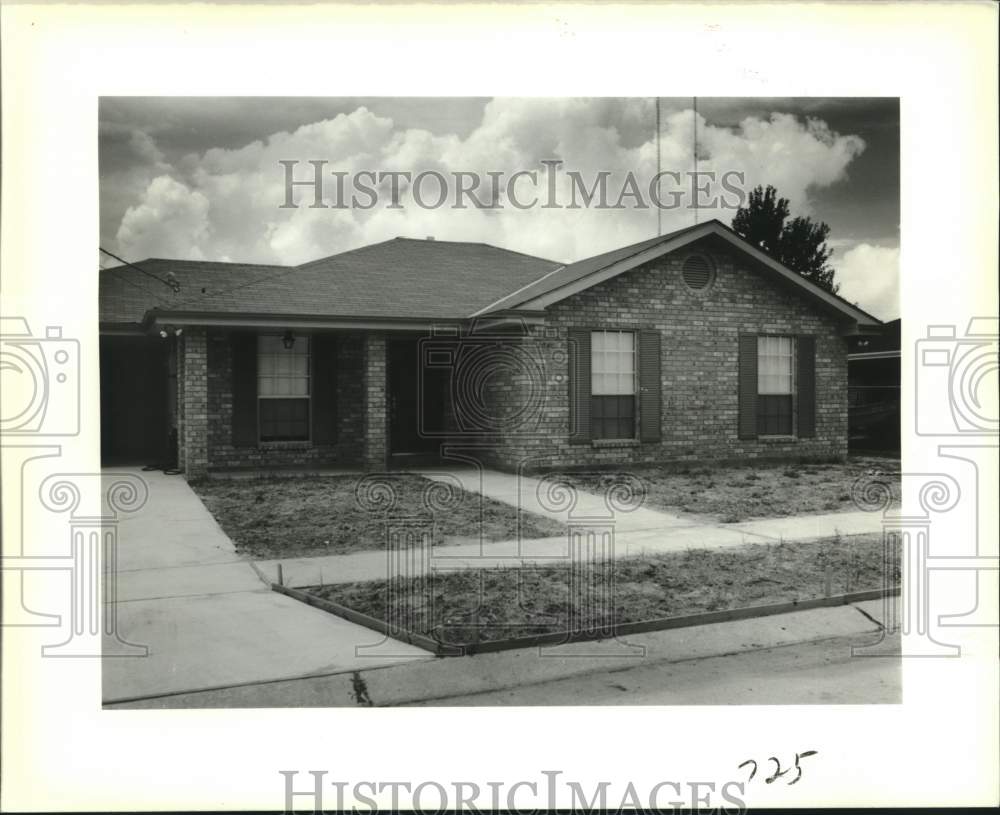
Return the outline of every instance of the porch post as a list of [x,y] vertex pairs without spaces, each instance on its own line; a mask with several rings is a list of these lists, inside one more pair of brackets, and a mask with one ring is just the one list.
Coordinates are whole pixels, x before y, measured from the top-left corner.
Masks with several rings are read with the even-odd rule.
[[207,442],[208,420],[207,395],[207,341],[205,329],[188,327],[180,338],[178,375],[179,427],[179,462],[189,480],[204,477],[207,473]]
[[386,339],[384,334],[366,333],[364,341],[365,352],[364,357],[364,463],[366,468],[379,470],[387,467],[387,386]]

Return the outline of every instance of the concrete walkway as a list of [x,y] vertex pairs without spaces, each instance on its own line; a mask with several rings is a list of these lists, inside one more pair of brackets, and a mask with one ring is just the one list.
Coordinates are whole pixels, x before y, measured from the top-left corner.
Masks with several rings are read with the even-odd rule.
[[[236,555],[233,545],[182,477],[125,468],[115,468],[115,472],[132,472],[148,483],[150,499],[138,512],[120,519],[116,610],[119,635],[129,642],[148,646],[149,656],[107,657],[103,660],[103,696],[105,703],[308,676],[316,676],[433,657],[425,651],[403,643],[386,640],[374,632],[271,591],[249,563]],[[370,655],[356,650],[382,642]]]
[[[414,471],[429,479],[454,483],[456,479],[464,489],[509,505],[550,518],[561,523],[578,522],[614,525],[614,558],[685,551],[689,549],[715,549],[758,543],[813,540],[839,534],[846,536],[882,532],[881,514],[860,511],[757,520],[733,524],[708,524],[646,507],[617,512],[606,505],[604,497],[577,490],[573,502],[560,503],[555,497],[543,500],[548,485],[543,480],[494,471],[450,468]],[[469,538],[449,538],[430,552],[433,568],[448,569],[469,568],[520,567],[526,560],[536,564],[565,562],[570,556],[568,534],[538,539],[483,542]],[[387,552],[375,550],[342,555],[257,561],[255,566],[270,580],[277,583],[279,562],[285,586],[296,587],[384,579],[390,574]]]
[[[850,605],[690,627],[630,635],[620,638],[423,661],[319,677],[239,686],[113,705],[122,708],[306,707],[482,704],[474,696],[517,688],[512,704],[576,705],[590,703],[586,696],[555,686],[553,692],[531,691],[566,679],[582,682],[614,672],[622,678],[637,670],[658,671],[656,694],[621,693],[615,704],[659,704],[866,703],[899,701],[899,660],[851,658],[851,646],[873,645],[884,635],[875,616]],[[853,694],[824,698],[796,686],[804,681],[818,683],[815,670],[800,676],[781,667],[768,673],[767,664],[781,658],[781,649],[805,643],[829,643],[827,651],[838,657],[843,681],[855,674]],[[762,670],[744,684],[756,682],[756,689],[742,688],[740,694],[726,695],[727,687],[718,680],[732,677],[733,667],[740,664],[740,655],[754,656]],[[713,670],[703,670],[704,686],[698,698],[674,692],[679,672],[695,673],[712,658],[720,658]],[[875,662],[898,675],[884,687],[865,687]],[[869,610],[877,612],[880,604],[868,603]],[[712,697],[710,683],[717,683],[717,694]],[[843,691],[827,681],[827,689]]]

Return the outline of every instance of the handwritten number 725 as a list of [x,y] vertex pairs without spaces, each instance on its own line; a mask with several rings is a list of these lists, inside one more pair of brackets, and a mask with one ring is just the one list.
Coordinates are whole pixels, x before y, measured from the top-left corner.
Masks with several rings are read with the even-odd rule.
[[[765,783],[770,784],[777,779],[786,775],[793,770],[797,771],[794,779],[787,782],[788,785],[794,785],[801,779],[802,773],[802,769],[799,762],[803,758],[817,754],[816,750],[810,750],[800,753],[795,753],[794,765],[784,770],[781,769],[780,761],[774,756],[768,758],[768,762],[773,762],[775,766],[774,772],[765,779]],[[748,781],[752,780],[756,774],[759,766],[755,760],[750,759],[738,765],[739,770],[751,764],[752,767]]]

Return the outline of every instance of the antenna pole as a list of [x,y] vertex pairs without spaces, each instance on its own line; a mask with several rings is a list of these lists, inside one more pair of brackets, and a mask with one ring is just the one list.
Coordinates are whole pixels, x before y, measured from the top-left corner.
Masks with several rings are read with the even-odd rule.
[[693,151],[694,177],[692,186],[694,210],[694,223],[697,224],[699,216],[697,192],[698,182],[697,176],[698,170],[698,146],[697,123],[697,97],[693,97]]
[[661,129],[660,98],[656,96],[655,100],[656,122],[656,144],[657,174],[656,178],[657,184],[657,236],[659,237],[662,233],[662,209],[659,205],[659,195],[661,187],[661,152],[660,147]]

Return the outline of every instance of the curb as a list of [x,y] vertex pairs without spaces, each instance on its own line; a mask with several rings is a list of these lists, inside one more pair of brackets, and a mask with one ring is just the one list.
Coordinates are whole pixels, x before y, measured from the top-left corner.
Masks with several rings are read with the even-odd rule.
[[545,646],[563,645],[572,642],[595,641],[649,632],[697,626],[784,614],[789,612],[861,603],[899,594],[899,587],[887,590],[878,589],[779,603],[619,623],[607,627],[584,630],[567,630],[531,635],[464,643],[440,641],[427,635],[392,626],[383,619],[369,615],[339,603],[321,598],[307,591],[271,583],[272,590],[349,621],[370,628],[387,637],[414,645],[440,657],[470,656],[477,654]]
[[396,706],[539,684],[595,672],[635,666],[640,659],[652,664],[683,662],[803,643],[852,638],[868,643],[883,631],[882,626],[850,604],[794,612],[755,618],[635,634],[622,639],[568,643],[556,646],[484,653],[471,657],[440,658],[366,669],[173,694],[104,704],[104,709],[310,707],[371,707]]

